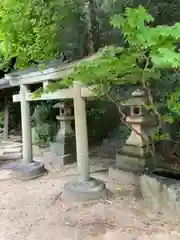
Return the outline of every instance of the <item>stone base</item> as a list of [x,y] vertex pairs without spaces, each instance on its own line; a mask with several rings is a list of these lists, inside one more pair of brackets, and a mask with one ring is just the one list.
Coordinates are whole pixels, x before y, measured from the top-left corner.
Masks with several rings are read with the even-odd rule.
[[[147,175],[142,175],[140,178],[140,189],[144,200],[146,205],[150,210],[154,212],[159,213],[159,212],[174,220],[180,220],[180,180],[159,176],[156,174],[151,173],[153,174]],[[159,169],[154,170],[157,172],[161,172],[165,170],[159,168]],[[180,172],[179,175],[180,177]]]
[[121,169],[117,169],[115,166],[109,168],[108,185],[108,187],[111,191],[115,193],[118,192],[122,194],[134,196],[138,198],[142,195],[139,192],[139,182],[140,174],[135,172],[126,171]]
[[25,181],[32,180],[42,176],[47,172],[45,168],[43,163],[36,162],[32,162],[28,164],[25,164],[21,163],[11,167],[13,174],[14,177],[20,180]]
[[63,198],[66,201],[82,202],[90,200],[93,200],[105,197],[107,196],[107,192],[105,184],[103,181],[92,178],[90,178],[89,181],[81,182],[80,182],[77,180],[70,182],[66,183],[64,187]]
[[51,142],[50,150],[49,148],[50,152],[55,156],[54,160],[55,159],[59,165],[64,165],[76,162],[76,155],[74,150],[73,152],[73,146],[72,144],[68,144],[66,143],[62,144],[57,142],[53,142],[52,144]]
[[44,152],[48,152],[49,151],[49,147],[44,148],[40,148],[40,147],[36,145],[32,145],[33,155],[35,157],[43,157]]
[[68,155],[68,154],[64,156],[57,156],[56,154],[49,151],[47,151],[43,154],[44,162],[47,162],[51,163],[52,167],[54,165],[60,168],[61,168],[65,165],[70,164],[76,162],[75,159],[76,161],[76,156],[71,154]]
[[142,158],[135,157],[129,156],[118,154],[116,154],[116,167],[120,169],[123,169],[129,171],[136,172],[140,172],[144,171],[146,163],[146,159]]
[[114,166],[115,167],[110,167],[109,170],[109,178],[115,182],[119,183],[121,185],[134,185],[136,182],[136,178],[137,174],[132,172],[123,170],[124,169],[119,169]]
[[61,165],[65,165],[70,164],[76,162],[76,157],[74,153],[74,155],[72,154],[67,154],[65,155],[60,157],[60,163]]

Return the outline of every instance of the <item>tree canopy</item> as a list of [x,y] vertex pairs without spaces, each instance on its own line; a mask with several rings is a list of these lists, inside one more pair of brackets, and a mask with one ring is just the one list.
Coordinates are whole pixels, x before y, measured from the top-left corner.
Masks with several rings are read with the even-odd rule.
[[[180,64],[180,55],[177,47],[177,43],[180,39],[180,21],[170,26],[164,25],[159,25],[153,26],[153,21],[155,20],[152,15],[150,15],[144,7],[140,5],[138,8],[127,8],[123,14],[115,14],[110,21],[113,27],[121,30],[120,33],[123,33],[124,45],[115,46],[115,45],[105,47],[99,50],[96,60],[91,61],[87,61],[81,64],[68,79],[64,79],[64,82],[68,82],[69,85],[71,80],[72,82],[77,79],[87,85],[92,84],[97,86],[97,90],[101,95],[101,93],[109,95],[109,89],[116,85],[130,85],[139,84],[147,91],[150,104],[146,106],[148,109],[153,111],[158,120],[159,125],[156,138],[169,138],[168,133],[165,133],[163,127],[163,122],[172,122],[177,120],[177,118],[180,114],[180,104],[179,100],[180,94],[180,80],[176,81],[175,89],[172,89],[173,82],[169,79],[171,84],[171,88],[165,91],[165,96],[163,104],[167,106],[168,110],[165,114],[161,115],[161,111],[162,103],[160,99],[162,94],[162,88],[159,92],[155,92],[159,94],[159,99],[156,103],[154,102],[153,85],[156,85],[157,90],[159,87],[159,83],[162,78],[163,71],[167,69],[168,70],[178,71]],[[124,114],[120,108],[121,103],[119,102],[118,104],[121,114]]]
[[59,57],[62,51],[77,52],[73,45],[77,42],[81,43],[81,34],[79,30],[82,15],[79,7],[79,3],[75,1],[51,0],[52,1],[46,0],[2,0],[0,3],[0,31],[1,53],[1,68],[7,65],[12,58],[16,57],[16,68],[23,68],[34,63]]

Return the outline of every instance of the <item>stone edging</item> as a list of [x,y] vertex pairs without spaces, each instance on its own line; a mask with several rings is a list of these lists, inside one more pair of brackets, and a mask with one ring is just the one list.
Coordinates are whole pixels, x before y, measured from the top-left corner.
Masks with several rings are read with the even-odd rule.
[[150,175],[144,175],[140,176],[140,189],[146,205],[149,208],[153,211],[162,213],[175,220],[180,220],[180,187],[179,180],[159,176],[152,173],[148,174]]

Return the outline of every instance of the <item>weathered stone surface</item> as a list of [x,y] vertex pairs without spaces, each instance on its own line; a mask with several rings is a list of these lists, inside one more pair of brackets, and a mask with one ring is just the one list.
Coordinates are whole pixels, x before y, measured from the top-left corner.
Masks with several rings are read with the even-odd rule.
[[135,184],[135,179],[137,175],[135,173],[126,171],[124,170],[118,169],[115,167],[110,167],[109,170],[109,178],[116,180],[115,179],[121,184],[124,185],[128,185]]
[[137,195],[137,191],[139,188],[139,177],[140,177],[138,173],[122,170],[115,167],[111,167],[112,168],[109,168],[108,184],[108,188],[113,192],[126,192],[126,194],[135,195],[133,194]]
[[45,148],[40,148],[39,146],[33,145],[32,144],[33,156],[36,157],[42,157],[43,156],[45,152],[49,151],[49,147]]
[[64,142],[55,142],[51,143],[50,148],[50,152],[51,152],[57,156],[59,160],[59,164],[62,165],[64,165],[75,162],[76,160],[75,142],[75,137],[73,136],[69,137],[67,137]]
[[6,160],[4,161],[10,160],[14,160],[21,159],[22,157],[22,144],[17,142],[14,142],[10,140],[5,141],[1,142],[0,147],[0,161],[3,160],[1,161]]
[[107,196],[107,192],[106,187],[104,182],[100,180],[92,178],[91,178],[87,181],[80,181],[76,180],[65,184],[64,189],[62,196],[62,197],[65,201],[76,202],[81,202],[103,198]]
[[143,197],[147,205],[151,210],[156,212],[160,212],[176,220],[180,218],[180,187],[179,180],[163,177],[152,174],[150,175],[146,175],[140,176],[140,187],[142,194]]
[[42,176],[47,172],[45,168],[44,169],[44,164],[39,162],[33,162],[26,164],[22,163],[13,165],[11,166],[12,172],[14,177],[20,180],[25,181],[32,180]]
[[147,204],[149,208],[150,207],[152,211],[156,211],[159,212],[160,210],[160,184],[157,180],[156,178],[153,178],[146,175],[144,175],[140,177],[140,187],[142,194],[143,197]]
[[122,155],[117,153],[116,156],[116,167],[121,169],[133,171],[143,171],[144,169],[144,165],[145,167],[146,162],[144,158],[136,157],[126,155]]

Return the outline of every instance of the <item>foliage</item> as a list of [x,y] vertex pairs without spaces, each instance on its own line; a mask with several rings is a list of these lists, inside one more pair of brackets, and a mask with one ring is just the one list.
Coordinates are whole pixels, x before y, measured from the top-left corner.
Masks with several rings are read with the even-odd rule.
[[104,101],[99,99],[97,99],[93,101],[87,101],[86,105],[86,109],[87,119],[88,129],[89,143],[93,141],[93,144],[97,143],[101,143],[103,138],[107,138],[109,135],[111,133],[116,129],[119,124],[119,114],[117,109],[115,105],[112,103],[108,101]]
[[170,135],[174,140],[179,141],[180,139],[180,133],[179,135],[180,130],[178,122],[179,122],[179,115],[180,111],[178,109],[179,103],[178,105],[178,101],[175,105],[172,97],[179,87],[180,85],[179,76],[180,78],[180,73],[175,71],[169,71],[165,70],[161,72],[161,77],[158,81],[154,81],[151,85],[151,90],[153,94],[154,102],[158,106],[158,110],[162,117],[165,122],[166,120],[166,128],[167,128]]
[[174,113],[178,116],[180,115],[180,102],[179,104],[180,100],[180,88],[177,88],[175,92],[172,94],[170,96],[167,102],[168,104],[168,108]]
[[[151,26],[154,19],[141,5],[140,7],[134,9],[130,8],[126,8],[125,13],[120,15],[118,13],[111,18],[111,23],[114,28],[120,29],[123,33],[125,45],[119,46],[108,46],[98,51],[96,60],[92,61],[85,61],[77,67],[77,68],[67,81],[78,79],[87,85],[92,84],[98,86],[97,91],[98,95],[102,93],[109,97],[111,88],[116,85],[135,84],[139,84],[147,91],[150,104],[148,107],[159,120],[159,128],[155,137],[161,139],[168,136],[167,133],[162,132],[163,130],[163,122],[170,122],[174,121],[173,116],[162,116],[159,111],[161,101],[154,103],[153,94],[150,87],[161,79],[162,69],[178,69],[180,66],[180,55],[178,49],[177,51],[176,43],[180,38],[180,23],[176,23],[171,26],[160,25],[155,27]],[[179,98],[179,85],[176,85],[174,92],[166,96],[166,104],[171,112],[175,112],[179,116],[180,114],[179,109],[180,105]],[[124,114],[121,108],[121,104],[117,103],[119,107],[120,112],[124,118]]]
[[50,124],[48,123],[43,123],[36,125],[35,131],[36,129],[35,141],[36,145],[37,145],[42,148],[48,147],[51,140],[52,140],[51,137],[51,133]]
[[131,129],[125,124],[119,124],[116,135],[117,135],[118,132],[119,139],[121,144],[125,143],[126,139],[127,140],[131,133]]
[[16,57],[16,68],[23,68],[33,63],[42,62],[54,58],[59,57],[62,51],[77,51],[72,44],[72,38],[75,38],[78,42],[82,42],[77,34],[81,35],[79,32],[80,28],[77,32],[71,30],[81,24],[81,9],[80,9],[77,1],[51,0],[40,0],[42,1],[34,0],[2,0],[0,3],[0,26],[1,56],[1,69],[8,64],[13,57]]
[[155,7],[154,8],[154,13],[156,20],[155,22],[159,24],[164,24],[171,25],[175,23],[180,21],[180,15],[178,10],[180,7],[180,1],[178,0],[169,1],[171,0],[156,1],[154,0],[152,1],[151,2],[151,8]]
[[51,107],[46,104],[40,104],[42,105],[37,105],[31,118],[31,120],[35,122],[35,124],[39,124],[46,121],[48,118],[50,114]]
[[[97,49],[107,44],[117,43],[122,41],[122,35],[114,28],[109,23],[109,17],[115,13],[123,13],[124,7],[129,6],[133,7],[142,4],[148,7],[156,19],[156,22],[163,23],[171,23],[173,18],[178,21],[179,17],[179,12],[177,11],[179,4],[178,0],[171,2],[169,0],[165,0],[162,2],[143,0],[121,0],[123,1],[111,0],[106,1],[98,0],[84,1],[76,0],[65,1],[63,0],[43,0],[39,1],[35,0],[2,0],[0,3],[0,34],[1,48],[0,55],[1,63],[0,70],[7,66],[13,57],[16,57],[16,68],[23,68],[37,62],[43,62],[50,59],[62,56],[62,52],[68,60],[80,58],[88,54],[87,50],[88,46],[87,25],[92,28],[92,38],[95,49]],[[89,10],[85,7],[87,2],[92,2]],[[89,12],[92,13],[89,20],[87,20]]]
[[[89,83],[91,78],[93,77],[92,83],[98,83],[101,81],[106,84],[108,79],[111,83],[122,84],[127,83],[127,81],[135,83],[143,80],[148,81],[154,77],[157,72],[157,69],[162,68],[174,68],[178,67],[180,56],[175,50],[175,46],[174,44],[179,38],[180,23],[176,23],[173,27],[163,26],[159,26],[154,28],[144,24],[153,21],[153,17],[147,13],[143,7],[139,7],[138,9],[127,9],[124,15],[116,15],[110,20],[114,27],[122,29],[127,47],[120,47],[112,46],[103,48],[100,52],[99,56],[96,61],[83,63],[74,74],[72,78],[81,77],[81,81],[85,78],[86,83]],[[150,69],[149,64],[153,64]]]
[[35,144],[39,146],[40,147],[45,147],[49,146],[50,142],[51,141],[52,141],[55,134],[56,134],[55,119],[51,118],[53,115],[53,111],[52,106],[51,104],[43,103],[39,105],[37,105],[31,118],[31,119],[35,126],[35,132],[36,130],[35,137]]
[[[17,58],[16,65],[17,68],[23,68],[32,64],[37,63],[57,57],[61,56],[63,52],[68,60],[80,58],[87,54],[88,43],[87,26],[88,24],[92,29],[92,38],[95,49],[103,46],[109,44],[117,43],[122,41],[122,35],[114,28],[109,23],[109,17],[115,13],[122,13],[125,7],[129,6],[133,7],[141,4],[147,7],[155,18],[155,23],[166,24],[171,24],[176,21],[179,21],[180,17],[178,10],[179,4],[178,0],[171,1],[167,0],[163,0],[163,2],[159,2],[155,0],[121,0],[123,1],[111,0],[106,1],[98,0],[85,1],[75,0],[58,0],[2,0],[0,3],[0,33],[1,49],[0,54],[1,64],[0,69],[4,68],[14,56]],[[91,18],[87,21],[88,10],[91,14]],[[92,3],[89,10],[86,7],[87,3]]]

